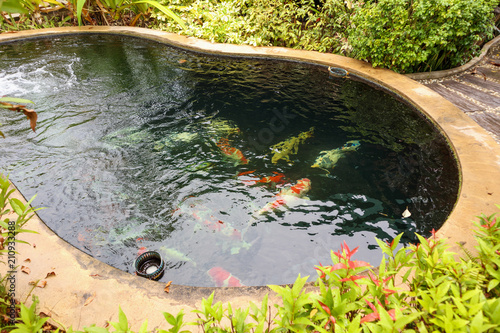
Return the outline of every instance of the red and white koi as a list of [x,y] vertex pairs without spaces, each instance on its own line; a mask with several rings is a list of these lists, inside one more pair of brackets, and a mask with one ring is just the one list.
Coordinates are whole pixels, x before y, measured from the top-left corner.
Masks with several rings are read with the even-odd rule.
[[217,287],[240,287],[244,286],[239,279],[224,269],[220,267],[213,267],[207,272],[208,274],[212,279]]
[[257,216],[283,206],[287,206],[298,198],[303,198],[311,188],[311,181],[307,178],[302,179],[298,180],[296,185],[286,188],[280,191],[277,195],[276,200],[265,205],[262,209],[257,212]]
[[226,138],[221,138],[217,143],[216,145],[220,148],[223,154],[234,160],[238,164],[246,164],[249,162],[248,161],[240,150],[229,145],[229,140]]
[[203,225],[210,229],[210,230],[219,232],[224,235],[236,240],[241,240],[242,236],[241,232],[233,227],[228,223],[226,223],[218,219],[214,215],[210,215],[207,217],[203,217],[197,212],[191,212],[192,216]]

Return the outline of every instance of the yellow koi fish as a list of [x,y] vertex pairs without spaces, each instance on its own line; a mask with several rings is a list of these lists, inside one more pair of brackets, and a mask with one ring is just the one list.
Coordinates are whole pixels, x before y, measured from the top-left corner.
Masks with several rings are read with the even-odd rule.
[[328,170],[334,168],[340,158],[344,157],[346,152],[355,151],[360,146],[360,142],[356,140],[352,140],[345,143],[343,147],[334,149],[329,151],[321,151],[320,154],[323,154],[317,158],[315,162],[311,167],[314,168],[320,168],[330,173]]
[[309,131],[301,133],[297,136],[281,142],[270,147],[274,154],[272,158],[272,163],[275,164],[281,159],[291,162],[289,158],[289,154],[298,154],[298,148],[300,143],[304,143],[306,139],[307,139],[313,136],[314,127],[311,127]]

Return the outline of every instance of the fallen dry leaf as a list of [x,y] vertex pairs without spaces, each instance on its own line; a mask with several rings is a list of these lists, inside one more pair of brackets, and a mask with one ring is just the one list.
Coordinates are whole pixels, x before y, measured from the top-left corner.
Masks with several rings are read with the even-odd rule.
[[164,289],[165,292],[168,293],[169,293],[169,288],[172,283],[172,281],[169,281],[166,285]]
[[23,266],[21,266],[21,271],[27,274],[30,274],[30,270],[29,267]]
[[30,260],[32,259],[28,258],[23,261],[29,263],[32,261]]
[[86,306],[91,303],[94,299],[96,295],[95,291],[93,294],[93,295],[86,299],[85,304],[84,302],[84,306]]
[[475,69],[470,73],[473,75],[479,75],[479,74],[483,76],[483,77],[486,82],[486,75],[482,72],[476,69]]
[[41,288],[45,288],[46,284],[47,286],[47,281],[43,280],[39,283],[38,283],[37,287]]
[[56,273],[52,271],[52,272],[47,273],[46,277],[45,278],[51,277],[52,276],[56,276]]

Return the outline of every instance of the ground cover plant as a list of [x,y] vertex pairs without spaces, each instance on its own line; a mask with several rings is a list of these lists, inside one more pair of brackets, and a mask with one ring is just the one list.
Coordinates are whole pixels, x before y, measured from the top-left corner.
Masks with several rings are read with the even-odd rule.
[[[202,301],[200,309],[193,311],[198,319],[193,322],[185,322],[183,310],[175,314],[167,312],[163,313],[168,328],[157,331],[161,333],[173,332],[187,332],[196,327],[202,332],[416,332],[500,332],[500,220],[495,214],[489,216],[481,215],[475,225],[477,255],[463,249],[460,257],[448,250],[449,244],[433,235],[428,239],[418,235],[419,243],[405,247],[399,245],[402,233],[389,243],[377,240],[384,257],[378,267],[372,267],[369,263],[354,259],[358,248],[350,248],[345,242],[339,250],[331,252],[331,264],[325,265],[319,264],[316,268],[318,276],[313,286],[306,283],[307,277],[298,277],[292,286],[269,286],[282,301],[271,307],[267,295],[260,304],[251,303],[247,308],[233,308],[230,303],[215,302],[215,293]],[[0,299],[0,320],[9,319],[10,304],[15,304],[16,319],[2,330],[20,333],[50,331],[56,328],[47,325],[47,318],[41,318],[36,311],[38,301],[35,296],[30,307],[17,303],[11,303],[8,291],[8,274],[1,278]],[[3,175],[0,179],[0,214],[6,216],[6,203],[10,202],[19,217],[15,223],[16,235],[22,231],[21,227],[35,210],[8,196],[13,192],[8,189],[9,182]],[[56,329],[69,332],[132,332],[125,313],[119,308],[119,320],[104,327],[91,326],[78,331],[62,326]],[[0,221],[2,229],[2,260],[8,252],[6,240],[11,223],[8,218]],[[138,332],[148,332],[146,320]]]
[[[401,73],[432,71],[460,66],[478,54],[482,45],[493,37],[495,26],[494,8],[499,5],[498,0],[274,0],[72,0],[68,1],[48,0],[0,0],[0,32],[5,31],[69,25],[129,25],[146,27],[180,33],[216,42],[254,45],[259,46],[280,46],[340,54],[371,62],[374,66],[388,68]],[[14,18],[11,13],[22,13]]]

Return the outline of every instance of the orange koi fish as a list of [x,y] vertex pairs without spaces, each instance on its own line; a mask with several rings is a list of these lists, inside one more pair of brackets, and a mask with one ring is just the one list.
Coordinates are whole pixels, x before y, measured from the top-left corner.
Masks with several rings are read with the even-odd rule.
[[274,171],[273,174],[275,175],[271,176],[264,177],[257,181],[257,183],[262,183],[266,184],[269,183],[282,184],[286,181],[284,181],[285,176],[283,173],[279,173]]
[[221,138],[217,144],[217,145],[221,150],[223,154],[234,160],[239,164],[247,164],[248,160],[244,157],[243,153],[238,149],[230,146],[227,138]]
[[[274,176],[268,176],[254,179],[244,180],[242,181],[245,185],[252,186],[259,184],[274,184],[276,185],[285,183],[285,176],[283,173],[279,173],[275,171],[273,171]],[[255,169],[254,171],[248,171],[238,174],[238,176],[240,176],[255,173]]]
[[238,173],[237,177],[238,176],[239,177],[245,175],[252,174],[257,170],[251,170],[249,171],[245,171]]
[[220,267],[213,267],[207,272],[208,274],[212,279],[217,287],[240,287],[244,286],[239,279]]
[[304,197],[307,192],[311,189],[311,182],[307,177],[302,179],[298,180],[296,185],[284,189],[280,191],[277,195],[277,199],[274,201],[267,204],[260,210],[256,213],[259,215],[289,204],[290,203],[298,198]]
[[141,249],[140,247],[137,253],[137,256],[139,256],[144,253],[148,251],[149,250],[145,247],[141,247]]

